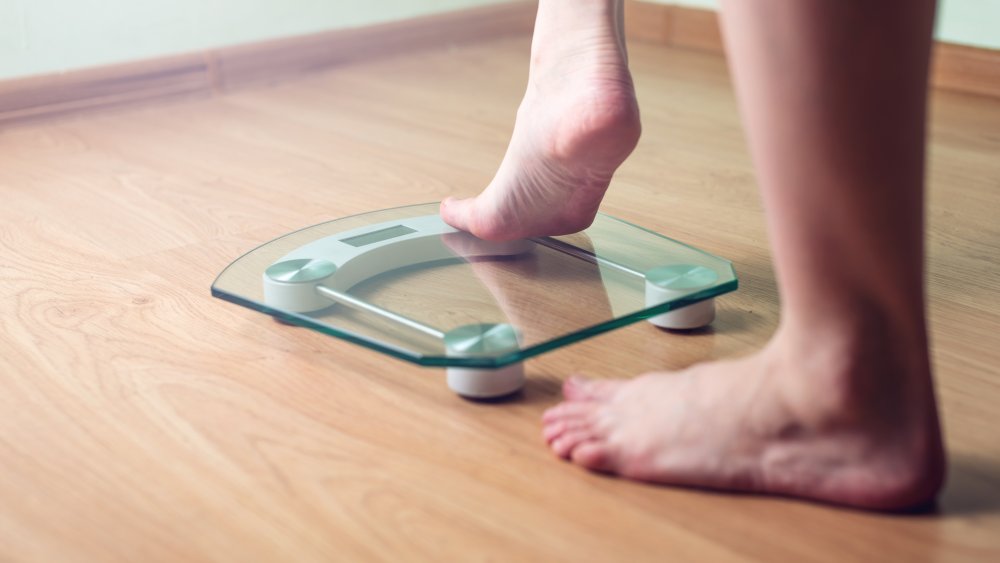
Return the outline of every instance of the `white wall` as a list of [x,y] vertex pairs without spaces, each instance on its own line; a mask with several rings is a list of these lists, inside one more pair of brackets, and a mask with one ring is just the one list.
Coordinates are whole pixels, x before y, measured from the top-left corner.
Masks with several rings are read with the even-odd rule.
[[[208,48],[331,29],[350,27],[479,5],[497,3],[503,0],[0,0],[0,78],[41,74],[172,54],[197,51]],[[938,38],[947,41],[1000,49],[1000,0],[942,0],[938,23]],[[715,9],[718,0],[653,0]]]
[[939,7],[937,30],[938,39],[951,42],[995,49],[1000,49],[1000,0],[943,0]]
[[[939,5],[936,35],[939,40],[962,44],[995,49],[1000,49],[1000,0],[939,0]],[[652,0],[664,4],[677,4],[704,8],[717,9],[719,0]]]
[[502,0],[0,0],[0,78],[41,74],[201,50],[208,48],[400,19],[459,8],[495,3]]

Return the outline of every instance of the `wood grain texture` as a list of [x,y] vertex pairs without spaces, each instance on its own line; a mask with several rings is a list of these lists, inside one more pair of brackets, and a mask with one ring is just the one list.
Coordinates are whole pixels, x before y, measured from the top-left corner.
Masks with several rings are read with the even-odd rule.
[[720,29],[718,14],[713,11],[679,6],[675,6],[673,12],[673,31],[671,35],[671,45],[686,48],[716,53],[721,53],[725,50]]
[[939,42],[935,45],[932,81],[935,87],[952,90],[995,97],[1000,97],[1000,51]]
[[635,0],[625,0],[625,29],[627,37],[633,40],[647,41],[665,45],[671,44],[674,27],[673,17],[677,7],[672,6]]
[[719,24],[718,12],[711,10],[639,0],[625,0],[626,24],[626,36],[633,41],[650,42],[663,45],[720,54],[724,53],[724,46]]
[[0,127],[13,123],[58,117],[71,114],[155,101],[168,101],[172,98],[206,96],[210,94],[211,86],[210,68],[204,55],[192,54],[75,71],[67,73],[0,81]]
[[271,88],[0,131],[0,472],[0,561],[682,561],[986,561],[1000,557],[1000,411],[1000,305],[996,272],[1000,247],[1000,102],[982,97],[935,93],[930,164],[928,278],[937,382],[951,461],[950,480],[935,512],[906,516],[871,514],[785,500],[716,494],[638,484],[583,471],[554,459],[540,440],[540,414],[559,399],[559,384],[571,373],[627,378],[646,371],[743,354],[764,344],[778,321],[778,303],[758,197],[722,58],[640,42],[630,51],[644,119],[644,139],[614,181],[602,210],[734,260],[742,289],[722,299],[713,330],[689,335],[663,333],[640,323],[528,361],[525,394],[505,403],[467,403],[447,391],[442,371],[419,368],[316,333],[271,322],[267,317],[210,297],[208,287],[221,269],[253,246],[297,228],[353,213],[474,193],[488,182],[503,153],[525,80],[528,43],[524,36],[370,60]]

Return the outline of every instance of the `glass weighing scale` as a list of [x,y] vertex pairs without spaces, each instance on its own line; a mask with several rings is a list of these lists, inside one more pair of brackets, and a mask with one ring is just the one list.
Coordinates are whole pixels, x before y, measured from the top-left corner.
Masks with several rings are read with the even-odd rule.
[[484,398],[508,395],[524,385],[523,360],[640,320],[668,329],[693,329],[708,325],[715,317],[714,297],[737,289],[738,282],[731,262],[607,215],[599,214],[589,228],[576,234],[501,242],[485,241],[446,225],[439,216],[437,202],[383,210],[333,220],[296,231],[255,248],[228,266],[212,284],[212,295],[272,316],[284,322],[313,329],[419,365],[446,367],[449,387],[463,397]]

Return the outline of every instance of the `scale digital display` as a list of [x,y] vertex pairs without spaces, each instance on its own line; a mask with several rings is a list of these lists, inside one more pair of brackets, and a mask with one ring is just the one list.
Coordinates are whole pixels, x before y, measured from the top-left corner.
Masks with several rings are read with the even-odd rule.
[[395,238],[417,232],[416,230],[402,225],[396,225],[367,233],[343,239],[338,239],[342,242],[357,248]]

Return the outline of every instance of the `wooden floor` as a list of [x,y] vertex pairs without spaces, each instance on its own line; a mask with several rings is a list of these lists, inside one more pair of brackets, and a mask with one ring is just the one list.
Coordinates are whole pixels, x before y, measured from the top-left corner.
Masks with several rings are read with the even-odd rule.
[[527,391],[514,401],[486,404],[463,401],[447,390],[441,370],[419,368],[328,337],[271,322],[267,317],[208,296],[213,277],[242,252],[293,229],[349,214],[475,192],[489,180],[505,146],[526,75],[527,37],[359,63],[278,87],[11,129],[0,133],[0,561],[314,561],[321,560],[782,561],[999,560],[1000,546],[1000,101],[950,94],[935,95],[929,207],[929,282],[937,379],[951,462],[950,480],[935,512],[903,516],[873,514],[791,501],[650,486],[592,474],[554,459],[541,441],[539,415],[559,399],[558,384],[571,372],[625,378],[650,369],[745,353],[763,344],[777,323],[778,303],[758,199],[723,61],[714,56],[638,44],[631,50],[645,125],[643,142],[615,180],[603,210],[734,260],[742,289],[720,300],[720,316],[711,332],[687,336],[662,334],[641,323],[529,361]]

